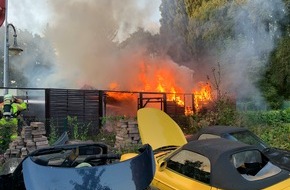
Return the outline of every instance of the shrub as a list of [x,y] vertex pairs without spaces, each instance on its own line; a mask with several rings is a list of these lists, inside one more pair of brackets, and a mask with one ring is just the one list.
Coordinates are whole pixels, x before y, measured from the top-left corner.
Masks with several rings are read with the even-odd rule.
[[237,111],[236,111],[234,102],[229,98],[228,97],[224,97],[210,103],[205,107],[204,107],[196,113],[194,115],[190,116],[192,118],[188,119],[188,120],[195,131],[203,127],[211,125],[237,125],[238,117]]
[[285,149],[290,150],[290,141],[289,143],[290,135],[290,123],[283,123],[285,124],[269,125],[257,125],[249,127],[249,129],[262,139],[262,140],[268,144],[273,147]]
[[254,111],[240,112],[240,116],[242,116],[243,120],[243,125],[246,126],[257,125],[261,124],[268,125],[274,125],[284,123],[290,123],[290,110],[272,110],[270,111]]
[[77,140],[81,140],[84,141],[89,139],[88,135],[88,130],[91,124],[91,123],[86,124],[78,122],[78,120],[76,116],[75,117],[67,116],[68,125],[70,130],[70,135],[73,139]]
[[102,142],[110,146],[110,147],[114,147],[116,138],[116,135],[115,131],[110,132],[103,129],[100,129],[99,133],[91,138],[93,139],[92,140],[96,142]]
[[17,130],[15,125],[14,124],[10,124],[9,123],[1,125],[0,126],[0,153],[4,153],[6,150],[7,149],[9,148],[9,144],[12,140],[12,135],[17,133],[16,132]]

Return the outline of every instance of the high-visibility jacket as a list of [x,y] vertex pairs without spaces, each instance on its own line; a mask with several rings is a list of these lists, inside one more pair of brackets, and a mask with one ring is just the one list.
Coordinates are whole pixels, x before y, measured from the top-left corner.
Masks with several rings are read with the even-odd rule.
[[26,110],[27,108],[27,104],[24,102],[20,103],[13,103],[11,104],[12,110],[12,115],[13,117],[17,117],[20,113],[22,111]]
[[[26,103],[22,101],[23,102],[19,103],[13,102],[11,105],[11,115],[14,119],[15,118],[19,115],[21,111],[23,111],[27,109],[27,103]],[[2,114],[3,112],[3,108],[4,106],[2,102],[1,109]]]
[[[11,109],[12,117],[7,118],[3,117],[0,120],[0,129],[4,126],[9,126],[13,128],[12,131],[11,138],[13,139],[18,136],[17,135],[18,120],[17,116],[21,113],[19,112],[23,111],[27,109],[27,103],[23,102],[19,103],[15,103],[15,102],[11,104]],[[1,106],[1,111],[3,114],[3,103]]]

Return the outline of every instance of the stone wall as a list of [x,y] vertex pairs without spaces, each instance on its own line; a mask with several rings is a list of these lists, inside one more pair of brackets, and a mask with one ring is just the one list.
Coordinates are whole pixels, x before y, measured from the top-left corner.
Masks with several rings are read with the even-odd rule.
[[141,141],[139,133],[137,121],[118,121],[115,128],[116,134],[116,136],[115,147],[119,149],[124,148],[129,146],[141,144]]
[[[21,133],[21,136],[18,136],[17,139],[10,143],[9,147],[4,154],[4,159],[11,158],[23,158],[29,153],[37,149],[43,148],[49,146],[47,137],[45,136],[46,132],[44,123],[40,122],[31,122],[30,126],[24,126]],[[116,135],[115,148],[120,149],[126,148],[134,146],[137,147],[141,145],[141,141],[138,128],[138,124],[136,120],[132,120],[124,121],[123,120],[115,123],[114,128]]]
[[4,158],[22,158],[26,156],[29,153],[37,149],[43,148],[49,146],[47,137],[45,136],[46,132],[44,123],[42,122],[31,122],[30,126],[25,126],[23,127],[21,132],[21,136],[18,136],[14,141],[9,144],[9,147],[4,154]]

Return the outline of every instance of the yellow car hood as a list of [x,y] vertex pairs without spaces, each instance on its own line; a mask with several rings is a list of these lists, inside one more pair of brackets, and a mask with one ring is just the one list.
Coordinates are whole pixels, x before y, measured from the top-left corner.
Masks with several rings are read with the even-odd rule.
[[153,150],[161,147],[168,146],[181,146],[187,143],[186,139],[182,131],[178,125],[171,117],[161,110],[154,108],[142,108],[138,110],[137,115],[138,126],[142,144],[150,144]]

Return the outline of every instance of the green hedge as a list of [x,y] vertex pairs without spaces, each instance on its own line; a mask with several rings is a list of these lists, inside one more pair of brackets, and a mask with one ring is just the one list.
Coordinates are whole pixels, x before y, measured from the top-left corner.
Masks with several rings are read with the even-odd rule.
[[268,144],[274,147],[290,150],[290,108],[283,110],[258,111],[239,112],[241,126],[247,127]]
[[265,142],[269,145],[273,147],[285,149],[290,150],[290,140],[289,142],[290,136],[290,123],[285,123],[283,124],[278,124],[273,126],[265,125],[257,125],[249,127],[248,128],[258,136]]
[[264,111],[255,111],[241,112],[240,114],[243,119],[242,118],[243,125],[257,125],[262,124],[273,125],[281,123],[290,123],[290,109],[285,109],[287,110],[282,110]]

